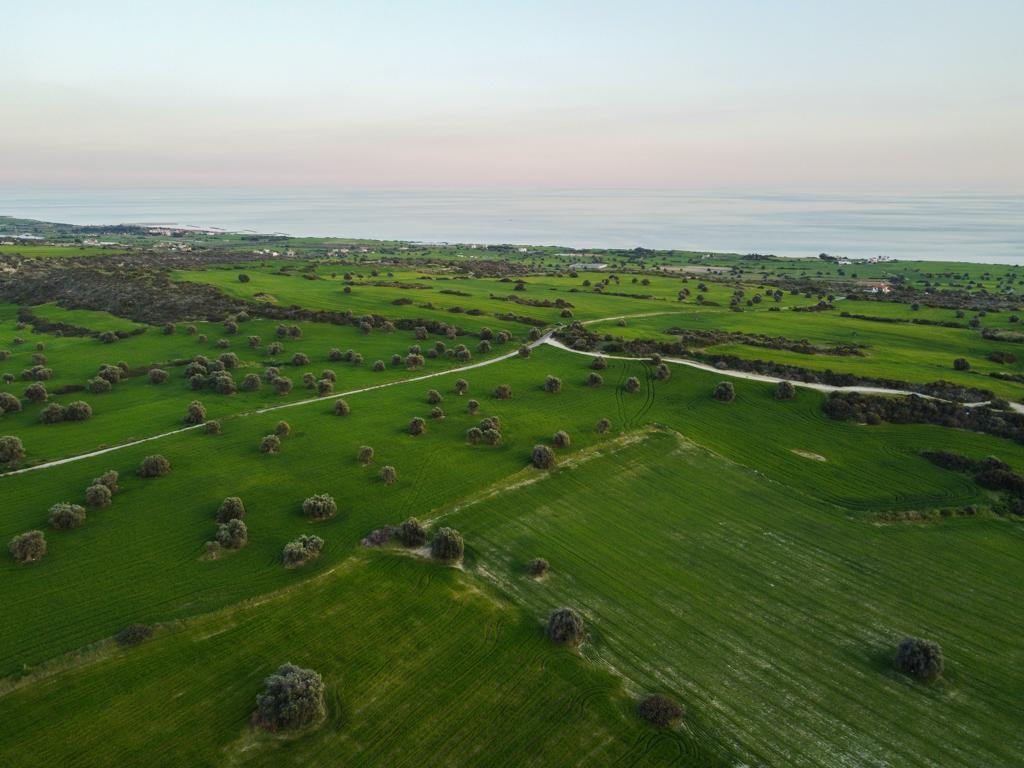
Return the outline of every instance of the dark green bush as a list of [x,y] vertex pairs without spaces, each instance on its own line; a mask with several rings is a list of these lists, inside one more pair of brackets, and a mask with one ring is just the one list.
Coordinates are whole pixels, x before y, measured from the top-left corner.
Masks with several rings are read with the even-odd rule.
[[86,510],[81,506],[65,502],[59,502],[50,508],[48,519],[50,525],[55,529],[64,530],[75,528],[82,526],[86,520]]
[[427,539],[427,533],[425,528],[416,517],[410,517],[399,526],[398,537],[401,543],[407,547],[418,547],[424,545]]
[[423,434],[426,430],[426,423],[424,419],[420,417],[414,417],[411,421],[409,427],[409,434],[416,436]]
[[546,630],[546,634],[551,641],[561,645],[579,645],[582,641],[585,629],[583,620],[572,608],[564,607],[555,610],[550,614]]
[[297,567],[305,564],[317,558],[321,552],[324,542],[322,538],[312,535],[302,535],[285,545],[282,554],[283,561],[287,567]]
[[247,526],[242,519],[232,519],[219,525],[216,534],[216,540],[224,549],[240,549],[246,545],[248,538]]
[[903,673],[922,679],[932,679],[941,675],[944,668],[944,659],[942,651],[938,644],[929,640],[913,637],[906,637],[899,643],[894,661],[896,668]]
[[543,558],[536,558],[531,560],[527,567],[527,572],[534,577],[539,577],[545,575],[549,570],[549,564],[547,560]]
[[236,496],[225,498],[219,507],[216,514],[216,522],[220,524],[225,523],[231,520],[244,518],[245,514],[245,509],[242,500]]
[[163,476],[169,473],[171,469],[170,463],[166,458],[161,455],[151,455],[144,458],[140,465],[139,473],[141,477],[150,478]]
[[257,696],[254,720],[261,727],[272,732],[298,730],[317,723],[325,716],[324,687],[321,676],[313,670],[300,668],[291,664],[284,664],[264,680],[265,690]]
[[119,646],[133,646],[138,645],[152,637],[154,630],[151,626],[139,623],[129,625],[118,632],[115,636],[115,640]]
[[112,497],[112,493],[106,485],[98,484],[93,484],[86,489],[85,494],[86,505],[92,508],[104,508],[110,505]]
[[539,469],[549,469],[555,466],[556,460],[553,450],[548,445],[539,444],[534,446],[532,454],[532,462],[533,466]]
[[735,390],[733,384],[727,381],[722,381],[717,384],[713,391],[713,398],[722,402],[732,402],[735,398]]
[[305,499],[302,506],[304,514],[311,519],[316,520],[322,520],[327,519],[333,516],[337,513],[337,505],[333,498],[327,494],[315,494]]
[[188,405],[183,422],[188,425],[195,425],[203,423],[206,419],[206,409],[200,401],[194,400]]
[[397,471],[393,466],[386,465],[381,469],[380,478],[386,485],[393,485],[397,478]]
[[660,727],[666,727],[683,716],[684,710],[680,704],[670,697],[660,694],[655,694],[642,699],[638,705],[638,714],[644,719]]
[[455,529],[448,527],[443,527],[434,534],[431,543],[431,553],[434,558],[448,563],[460,561],[464,553],[464,543],[461,534]]
[[32,530],[13,537],[9,543],[9,550],[13,558],[19,563],[25,563],[36,562],[42,559],[47,553],[47,544],[44,533],[38,530]]

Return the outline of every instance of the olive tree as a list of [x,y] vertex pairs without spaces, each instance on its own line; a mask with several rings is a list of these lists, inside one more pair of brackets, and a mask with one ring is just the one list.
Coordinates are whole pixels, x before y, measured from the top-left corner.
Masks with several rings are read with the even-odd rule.
[[436,405],[442,403],[443,399],[441,395],[437,390],[431,389],[427,395],[427,402],[432,405]]
[[603,383],[603,377],[599,374],[595,372],[591,372],[588,376],[586,380],[586,384],[591,387],[600,387]]
[[274,434],[270,434],[263,437],[259,444],[259,449],[261,453],[268,454],[275,454],[279,453],[281,446],[280,438]]
[[607,361],[603,356],[596,356],[590,365],[593,370],[605,370],[608,365]]
[[91,406],[85,401],[73,401],[66,407],[64,416],[67,421],[85,421],[92,417],[93,414]]
[[20,412],[22,409],[22,405],[20,399],[8,392],[0,392],[0,413],[7,413]]
[[183,422],[188,425],[196,425],[202,423],[206,420],[206,409],[200,401],[194,400],[188,405]]
[[282,552],[282,559],[287,567],[298,567],[316,559],[319,555],[324,543],[322,538],[312,535],[302,535],[286,544]]
[[582,641],[585,629],[583,620],[572,608],[564,607],[555,610],[550,614],[546,629],[547,637],[553,642],[560,645],[579,645]]
[[468,390],[469,384],[465,379],[460,378],[455,382],[454,389],[455,394],[460,396],[465,394]]
[[555,465],[556,459],[553,450],[548,446],[543,444],[539,444],[534,446],[532,454],[532,463],[535,468],[542,469],[550,469]]
[[287,437],[291,432],[291,428],[289,423],[281,419],[275,426],[273,433],[279,437]]
[[898,645],[894,663],[897,669],[906,674],[922,679],[932,679],[940,676],[944,668],[944,658],[940,645],[930,640],[914,637],[905,637]]
[[775,398],[781,400],[790,399],[794,397],[795,393],[795,388],[791,381],[779,381],[776,387],[775,394]]
[[535,558],[528,563],[527,570],[528,574],[536,578],[546,575],[549,570],[549,564],[547,560],[543,558]]
[[280,376],[273,379],[273,387],[278,394],[287,394],[293,389],[293,381],[287,377]]
[[496,387],[494,394],[495,398],[501,400],[507,400],[512,398],[512,389],[510,385],[506,384],[501,384]]
[[568,433],[563,430],[558,430],[553,437],[553,444],[559,448],[568,448],[571,444],[571,439]]
[[156,454],[145,457],[140,464],[139,475],[145,478],[153,478],[167,475],[171,469],[170,463],[164,456]]
[[625,391],[629,393],[633,393],[637,392],[640,388],[640,383],[637,377],[630,376],[626,381],[624,387]]
[[350,408],[347,402],[343,399],[339,399],[335,401],[334,408],[334,414],[340,416],[347,416],[350,412]]
[[727,381],[722,381],[717,384],[713,391],[713,398],[722,402],[732,402],[735,398],[735,390],[733,384]]
[[85,523],[86,517],[86,510],[81,506],[66,502],[60,502],[55,504],[50,508],[48,518],[49,523],[53,528],[63,530],[75,528],[79,527]]
[[434,535],[431,542],[431,555],[436,559],[449,563],[456,562],[462,559],[464,551],[464,543],[461,534],[455,529],[448,527],[441,527]]
[[36,382],[29,385],[24,391],[24,395],[27,400],[32,403],[40,403],[46,401],[49,395],[44,384],[40,382]]
[[374,449],[370,446],[360,446],[358,453],[358,461],[364,465],[372,462],[374,458]]
[[418,547],[424,545],[427,539],[427,533],[425,528],[419,520],[415,517],[410,517],[399,526],[398,537],[401,543],[407,547]]
[[155,384],[162,384],[168,381],[169,375],[167,371],[159,368],[151,368],[148,372],[148,378],[150,383]]
[[474,399],[470,399],[467,403],[467,412],[472,415],[474,415],[478,412],[480,405],[478,401]]
[[604,434],[608,432],[611,426],[610,421],[606,418],[602,418],[595,424],[595,429],[598,434]]
[[240,497],[234,496],[225,498],[219,507],[216,514],[216,522],[222,524],[235,519],[242,519],[245,515],[245,510],[244,505]]
[[426,430],[426,423],[424,419],[420,417],[414,417],[411,421],[409,427],[409,434],[416,436],[423,434]]
[[562,388],[562,382],[560,378],[552,375],[548,375],[545,380],[543,387],[546,392],[553,393],[559,393]]
[[0,437],[0,463],[10,463],[21,460],[24,457],[25,453],[21,439],[15,436],[8,436]]
[[44,533],[38,530],[33,530],[14,536],[11,540],[8,547],[11,554],[18,563],[28,563],[40,561],[47,554],[47,544]]
[[216,540],[224,549],[240,549],[246,545],[248,538],[247,526],[243,520],[239,519],[231,519],[219,525],[216,534]]
[[327,519],[333,516],[337,513],[337,505],[334,499],[328,494],[323,493],[321,494],[315,494],[305,499],[302,506],[304,514],[311,519],[316,520],[322,520]]
[[637,710],[640,717],[660,727],[666,727],[684,715],[684,708],[671,697],[661,694],[654,694],[644,698],[639,702]]
[[323,680],[317,672],[287,663],[279,667],[276,672],[264,679],[264,691],[257,696],[254,719],[260,727],[273,732],[298,730],[317,723],[324,718],[326,712]]
[[380,479],[387,485],[393,485],[397,478],[397,471],[393,466],[385,465],[380,472]]
[[112,494],[110,490],[106,485],[98,484],[88,486],[85,492],[85,499],[88,506],[94,508],[105,508],[111,504]]
[[93,479],[92,484],[95,485],[103,485],[107,487],[112,494],[117,492],[119,489],[118,485],[119,477],[119,473],[115,470],[107,470],[105,473],[98,477]]

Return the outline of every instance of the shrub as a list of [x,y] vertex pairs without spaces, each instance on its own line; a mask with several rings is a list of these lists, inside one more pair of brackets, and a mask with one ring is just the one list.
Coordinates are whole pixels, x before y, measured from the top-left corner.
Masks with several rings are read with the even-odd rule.
[[428,403],[434,405],[441,403],[443,399],[440,393],[436,390],[432,390],[434,389],[428,391],[427,400]]
[[304,366],[310,363],[308,356],[303,353],[295,353],[291,359],[291,364],[294,366]]
[[591,372],[588,376],[586,382],[587,385],[593,387],[600,387],[603,383],[603,377],[599,374],[595,372]]
[[47,553],[47,544],[44,533],[38,530],[33,530],[14,536],[11,540],[8,547],[11,554],[18,563],[25,563],[36,562],[42,559]]
[[0,413],[11,413],[21,411],[22,407],[20,399],[10,393],[4,392],[0,392]]
[[564,607],[554,610],[549,617],[546,630],[547,637],[553,642],[560,645],[579,645],[584,635],[584,623],[581,617],[571,608]]
[[257,335],[250,335],[247,340],[248,346],[251,348],[255,349],[260,347],[262,343],[262,338]]
[[507,400],[512,398],[512,390],[510,385],[506,384],[502,384],[497,386],[494,393],[495,398],[502,400]]
[[530,357],[532,352],[531,348],[527,345],[524,344],[519,347],[517,353],[519,357],[525,359]]
[[222,524],[232,520],[245,518],[245,510],[244,505],[240,497],[234,496],[225,498],[219,507],[216,514],[216,522]]
[[285,545],[282,554],[283,561],[287,567],[295,567],[303,565],[317,558],[321,552],[324,542],[320,537],[311,535],[302,535]]
[[75,528],[79,527],[85,523],[86,517],[86,510],[81,506],[65,502],[59,502],[50,508],[48,520],[50,525],[56,529],[63,530]]
[[281,355],[284,351],[284,345],[280,342],[276,341],[270,343],[267,347],[267,353],[272,356]]
[[527,567],[528,574],[534,577],[539,577],[545,575],[549,570],[549,564],[547,560],[543,558],[536,558],[531,560]]
[[732,402],[735,398],[735,390],[733,384],[727,381],[724,381],[717,384],[713,391],[713,398],[722,402]]
[[286,437],[291,433],[291,428],[288,422],[281,420],[275,426],[274,430],[274,434],[280,437]]
[[9,463],[21,460],[25,454],[22,442],[17,436],[4,436],[0,438],[0,463]]
[[661,694],[653,694],[640,701],[638,705],[638,714],[644,719],[660,727],[666,727],[683,716],[684,712],[683,707],[672,698]]
[[110,505],[112,496],[110,489],[106,485],[98,484],[93,484],[86,489],[85,494],[86,503],[89,507],[96,508],[104,508]]
[[323,397],[333,393],[334,384],[331,380],[325,379],[321,379],[316,383],[318,396]]
[[381,480],[387,485],[393,485],[397,478],[396,470],[393,466],[387,465],[381,468],[380,476]]
[[970,365],[969,361],[964,358],[956,358],[953,362],[953,366],[955,370],[960,371],[966,371],[970,369]]
[[426,423],[424,419],[420,417],[414,417],[411,421],[409,427],[409,434],[416,436],[423,434],[426,430]]
[[118,341],[118,337],[114,332],[110,331],[105,331],[99,335],[99,339],[102,343],[106,344],[110,344]]
[[932,679],[940,675],[944,668],[944,660],[942,650],[938,644],[929,640],[913,637],[906,637],[899,643],[894,661],[896,668],[903,673],[922,679]]
[[24,389],[24,395],[26,399],[33,403],[40,403],[46,401],[48,397],[48,393],[44,384],[40,382],[35,382]]
[[129,625],[118,632],[114,638],[118,645],[123,646],[133,646],[138,645],[152,637],[154,630],[151,626],[139,623],[135,623]]
[[571,444],[571,439],[568,433],[562,430],[558,430],[553,437],[553,442],[556,447],[561,448],[568,448]]
[[436,405],[431,411],[431,418],[436,419],[444,419],[444,413],[442,408]]
[[637,377],[629,377],[626,381],[624,387],[625,391],[630,393],[634,393],[638,391],[640,387],[640,383]]
[[86,389],[93,394],[102,394],[110,392],[112,389],[112,384],[104,378],[96,377],[87,381]]
[[262,383],[259,375],[255,373],[250,373],[246,375],[241,383],[240,388],[244,391],[255,391],[259,389]]
[[148,456],[144,458],[140,465],[139,474],[145,478],[150,478],[163,476],[169,473],[171,469],[170,462],[160,454]]
[[224,549],[240,549],[246,545],[248,538],[247,525],[240,519],[232,519],[219,525],[216,534],[216,540]]
[[39,419],[42,424],[52,424],[64,421],[66,415],[66,411],[64,407],[57,403],[50,403],[40,412]]
[[460,396],[464,394],[468,391],[468,382],[464,379],[459,378],[455,383],[454,389],[455,394]]
[[206,420],[206,410],[200,401],[194,400],[188,405],[186,414],[182,421],[188,425],[196,425],[202,423]]
[[363,464],[368,464],[372,462],[374,458],[374,449],[369,446],[361,446],[358,452],[358,461]]
[[102,485],[106,487],[110,490],[111,494],[115,493],[119,490],[118,486],[119,474],[116,470],[108,470],[102,475],[93,479],[92,484],[95,485]]
[[464,555],[464,543],[461,534],[455,529],[448,527],[443,527],[435,533],[431,542],[431,556],[441,561],[450,563],[459,561]]
[[591,368],[594,370],[605,370],[608,364],[606,358],[599,356],[594,358],[593,362],[591,364]]
[[333,498],[327,494],[315,494],[304,500],[302,507],[305,515],[314,520],[322,520],[327,519],[333,516],[337,513],[337,506]]
[[476,445],[482,440],[483,434],[482,430],[477,427],[473,427],[467,430],[466,437],[467,441],[472,445]]
[[260,452],[266,454],[275,454],[279,453],[281,446],[280,438],[274,434],[270,434],[263,437],[260,442],[259,447]]
[[148,371],[148,378],[151,384],[163,384],[168,380],[169,376],[168,371],[158,368],[153,368]]
[[340,416],[347,416],[350,412],[350,408],[347,402],[342,399],[335,400],[334,409],[334,414]]
[[376,372],[380,372],[385,370],[386,366],[383,360],[378,359],[374,362],[372,366],[372,370]]
[[66,407],[64,416],[67,421],[85,421],[92,417],[93,413],[90,405],[84,401],[73,401]]
[[780,400],[791,399],[795,396],[795,386],[789,381],[778,381],[775,392],[775,398]]
[[532,463],[535,468],[542,469],[550,469],[555,465],[556,459],[553,451],[548,445],[539,444],[534,446],[532,456]]
[[562,386],[562,380],[552,375],[548,375],[545,380],[543,387],[546,392],[553,393],[560,393]]
[[478,401],[474,399],[470,399],[467,403],[467,410],[469,414],[474,415],[478,412],[480,405]]
[[279,394],[287,394],[292,390],[293,386],[292,380],[286,377],[280,376],[273,379],[273,384],[275,391]]
[[289,663],[280,666],[274,674],[264,680],[265,690],[257,696],[254,718],[259,726],[270,731],[297,730],[318,722],[325,716],[324,687],[321,676],[313,670],[303,669]]
[[401,543],[407,547],[418,547],[424,545],[427,539],[427,533],[425,528],[416,517],[410,517],[401,524],[398,531],[398,537]]
[[655,368],[654,375],[655,379],[660,380],[666,380],[670,378],[671,374],[669,366],[664,363],[658,363]]
[[607,433],[611,426],[610,421],[606,418],[602,418],[595,424],[595,429],[599,434],[603,434]]

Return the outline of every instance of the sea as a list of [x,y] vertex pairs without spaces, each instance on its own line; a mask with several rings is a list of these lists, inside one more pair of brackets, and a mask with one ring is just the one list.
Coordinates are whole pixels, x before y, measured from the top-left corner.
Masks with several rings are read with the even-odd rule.
[[77,224],[155,224],[221,228],[230,231],[454,243],[544,245],[581,248],[643,248],[758,253],[803,257],[826,253],[844,257],[1024,264],[1024,192],[856,192],[638,189],[481,189],[281,188],[255,186],[240,188],[0,189],[0,215]]

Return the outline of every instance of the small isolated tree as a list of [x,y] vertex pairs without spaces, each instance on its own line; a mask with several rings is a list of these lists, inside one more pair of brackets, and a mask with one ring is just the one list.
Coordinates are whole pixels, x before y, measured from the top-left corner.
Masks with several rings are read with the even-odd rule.
[[171,470],[170,462],[163,455],[151,455],[144,458],[140,465],[139,473],[141,477],[148,478],[160,477],[168,474]]
[[286,437],[291,433],[291,428],[288,422],[281,420],[275,426],[274,430],[274,434],[280,437]]
[[564,607],[554,610],[549,617],[546,630],[547,637],[553,642],[560,645],[579,645],[584,636],[584,621],[572,608]]
[[75,422],[88,420],[93,414],[91,406],[86,401],[73,401],[66,407],[64,416],[66,420]]
[[954,369],[958,371],[966,371],[970,369],[970,364],[968,360],[964,358],[956,358],[953,363]]
[[534,446],[532,456],[532,463],[535,468],[542,469],[549,469],[555,466],[556,460],[554,452],[548,445],[539,444]]
[[339,399],[335,401],[334,408],[334,414],[340,416],[347,416],[350,412],[350,408],[347,402],[343,399]]
[[0,438],[0,463],[10,463],[19,461],[24,457],[25,453],[22,442],[19,437],[7,435]]
[[294,366],[302,366],[309,365],[310,361],[307,355],[303,353],[295,353],[291,359],[291,364]]
[[536,578],[546,575],[549,570],[549,564],[547,560],[543,558],[535,558],[528,563],[527,570],[528,574]]
[[305,499],[302,506],[304,514],[312,520],[324,520],[334,516],[337,512],[337,505],[333,498],[327,494],[315,494]]
[[86,504],[92,508],[105,508],[111,504],[112,494],[110,490],[106,485],[98,484],[93,484],[88,487],[85,492],[85,496]]
[[461,534],[455,529],[448,527],[443,527],[435,533],[431,542],[431,556],[443,562],[453,563],[462,559],[464,552],[464,543]]
[[789,381],[781,381],[776,385],[775,398],[781,400],[792,399],[795,395],[795,386]]
[[169,375],[167,371],[159,368],[153,368],[148,371],[148,378],[151,384],[163,384],[169,379]]
[[638,703],[638,714],[644,719],[660,727],[666,727],[678,720],[684,715],[684,708],[671,697],[661,694],[656,694],[645,697]]
[[568,433],[563,430],[558,430],[553,437],[553,444],[558,448],[568,448],[571,444],[571,439]]
[[240,497],[233,496],[225,498],[219,507],[216,514],[216,522],[222,524],[232,520],[245,518],[245,510],[244,505]]
[[416,436],[423,434],[426,430],[426,423],[424,419],[420,417],[414,417],[411,421],[409,427],[409,434]]
[[321,552],[324,542],[321,537],[310,535],[302,535],[285,545],[281,555],[286,567],[297,567],[305,564],[317,558]]
[[640,383],[637,377],[629,377],[626,381],[624,387],[625,391],[629,393],[634,393],[638,391],[640,387]]
[[467,442],[473,445],[479,444],[483,437],[483,431],[477,427],[472,427],[467,430],[466,436]]
[[138,645],[152,637],[154,633],[153,627],[145,624],[135,623],[127,626],[118,632],[114,638],[118,645],[123,646],[133,646]]
[[670,378],[671,372],[667,364],[663,363],[658,363],[655,368],[654,375],[657,380],[666,380]]
[[321,676],[313,670],[300,668],[289,663],[280,666],[276,672],[266,678],[264,691],[257,696],[254,720],[260,727],[273,732],[298,730],[319,722],[325,716],[324,687]]
[[40,422],[44,424],[54,424],[64,421],[66,416],[66,409],[58,403],[50,403],[40,412],[39,417]]
[[335,362],[339,362],[343,360],[343,356],[341,350],[337,348],[332,348],[328,354],[328,360]]
[[398,537],[401,543],[407,547],[419,547],[425,544],[427,539],[427,533],[425,528],[419,520],[415,517],[410,517],[399,526]]
[[293,389],[293,382],[289,377],[279,376],[273,379],[273,387],[278,394],[287,394]]
[[467,410],[469,414],[474,415],[478,412],[480,405],[478,401],[474,399],[470,399],[467,403]]
[[358,452],[358,461],[365,465],[371,463],[374,458],[374,449],[369,446],[361,446]]
[[495,398],[502,400],[507,400],[512,398],[512,390],[510,385],[506,384],[501,384],[496,387],[494,394]]
[[519,357],[523,359],[530,358],[532,351],[530,346],[524,344],[519,347],[517,352]]
[[25,563],[36,562],[42,559],[47,553],[47,544],[44,533],[38,530],[32,530],[13,537],[9,543],[9,550],[14,559],[19,563]]
[[225,549],[240,549],[246,545],[248,538],[247,525],[240,519],[232,519],[219,525],[216,534],[216,541]]
[[386,366],[384,360],[379,359],[374,362],[372,366],[372,370],[376,372],[381,372],[385,370]]
[[606,418],[602,418],[596,423],[595,428],[598,434],[604,434],[608,432],[611,426],[610,421]]
[[387,485],[392,485],[397,479],[397,471],[393,466],[385,465],[380,472],[380,479]]
[[216,420],[210,420],[205,423],[205,432],[210,435],[219,435],[222,431],[222,426],[220,421]]
[[552,375],[548,375],[545,380],[543,387],[546,392],[553,393],[559,393],[562,388],[562,383],[561,379]]
[[427,397],[427,402],[432,405],[436,405],[442,403],[443,399],[440,393],[436,390],[431,389],[433,390],[429,390]]
[[906,674],[922,679],[933,679],[941,675],[944,668],[944,659],[942,651],[938,643],[925,639],[913,637],[905,637],[898,645],[894,662],[897,669]]
[[92,485],[104,485],[110,490],[111,494],[116,493],[119,489],[118,485],[119,473],[115,470],[109,470],[92,481]]
[[20,400],[12,394],[7,392],[0,392],[0,412],[7,413],[19,412],[23,409]]
[[86,519],[86,512],[84,508],[80,506],[66,502],[59,502],[50,508],[48,519],[49,523],[53,528],[61,530],[76,528],[84,524]]
[[603,377],[599,374],[595,372],[591,372],[587,377],[586,384],[591,387],[600,387],[603,383]]
[[261,379],[259,375],[255,373],[250,373],[246,375],[241,383],[240,388],[244,391],[257,391],[261,385]]
[[454,389],[455,394],[460,396],[465,394],[468,390],[469,385],[466,380],[460,378],[455,382]]
[[206,409],[200,401],[194,400],[188,406],[183,422],[188,425],[196,425],[206,421]]
[[86,389],[93,394],[102,394],[110,392],[112,389],[112,383],[106,379],[99,377],[98,377],[87,380]]
[[722,402],[732,402],[735,398],[735,390],[733,384],[727,381],[723,381],[718,383],[713,391],[713,398]]
[[40,403],[46,401],[48,398],[48,393],[44,384],[40,382],[36,382],[29,385],[24,391],[24,395],[27,400],[32,403]]
[[594,370],[605,370],[608,364],[606,358],[599,356],[594,358],[593,362],[591,364],[591,368]]
[[332,393],[334,388],[334,383],[328,379],[320,379],[316,384],[318,396],[323,397]]
[[443,409],[439,406],[435,406],[431,411],[431,418],[436,419],[444,419],[444,414]]

